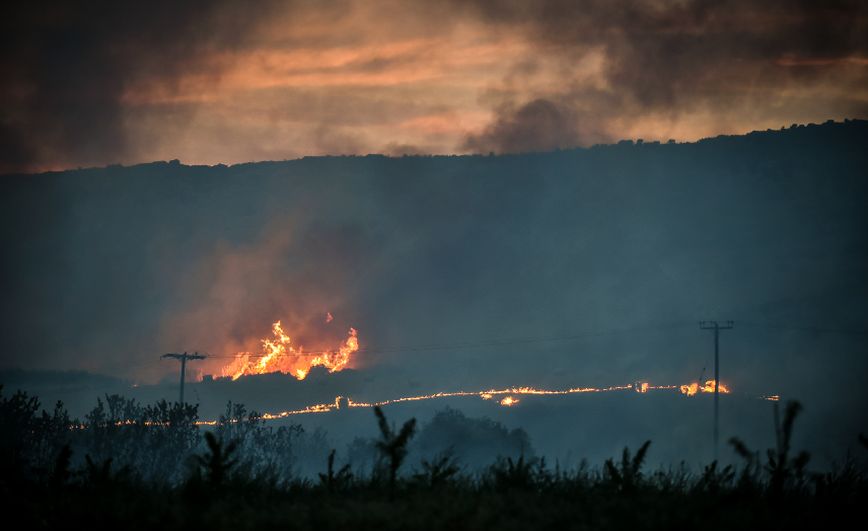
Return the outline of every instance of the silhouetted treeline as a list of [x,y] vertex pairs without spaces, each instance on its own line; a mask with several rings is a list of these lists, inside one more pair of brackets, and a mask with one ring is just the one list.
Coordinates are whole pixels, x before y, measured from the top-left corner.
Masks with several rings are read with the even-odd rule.
[[[369,467],[354,466],[352,459],[339,460],[323,432],[308,434],[298,425],[267,427],[258,414],[232,402],[214,426],[199,425],[197,407],[162,401],[148,407],[118,396],[106,396],[82,421],[71,419],[59,402],[52,412],[40,411],[39,400],[20,391],[8,397],[0,389],[0,448],[2,455],[0,494],[5,514],[12,515],[27,528],[88,528],[105,526],[233,529],[275,527],[294,529],[424,529],[557,528],[561,529],[754,528],[826,528],[862,517],[868,493],[865,472],[849,457],[831,471],[810,472],[810,456],[791,447],[792,434],[801,405],[790,401],[773,420],[777,446],[760,454],[735,437],[729,443],[743,459],[742,467],[720,467],[714,462],[695,472],[685,466],[649,471],[643,467],[651,441],[593,468],[584,462],[576,469],[565,469],[534,456],[526,434],[488,420],[468,419],[454,409],[441,412],[419,430],[414,419],[394,424],[380,408],[374,408],[379,437],[357,440],[350,448],[371,450]],[[492,437],[491,463],[482,470],[465,467],[460,457],[478,440]],[[422,457],[415,463],[407,460],[411,446]],[[320,470],[313,476],[303,473],[307,466]],[[868,440],[860,434],[861,447],[868,452]],[[518,444],[519,455],[510,455]]]

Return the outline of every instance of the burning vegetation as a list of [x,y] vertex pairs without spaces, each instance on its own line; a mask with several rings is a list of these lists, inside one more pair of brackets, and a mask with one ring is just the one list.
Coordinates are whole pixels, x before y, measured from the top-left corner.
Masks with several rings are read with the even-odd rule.
[[[423,395],[407,396],[371,402],[354,400],[348,397],[338,396],[333,402],[309,405],[299,409],[281,411],[274,413],[262,413],[262,420],[276,420],[298,415],[317,413],[324,413],[351,408],[371,408],[401,403],[460,397],[478,397],[484,400],[491,400],[504,407],[514,407],[522,401],[518,396],[556,396],[591,393],[623,392],[631,390],[643,394],[653,391],[679,391],[686,396],[694,396],[699,393],[714,393],[714,382],[711,380],[702,385],[696,382],[685,385],[653,385],[647,382],[641,382],[625,385],[600,388],[592,387],[578,387],[566,389],[541,389],[530,387],[516,387],[478,391],[462,391],[440,392]],[[781,398],[777,395],[759,395],[758,399],[776,402]],[[730,394],[729,388],[721,382],[719,388],[721,394]],[[216,421],[200,420],[201,425],[213,425]]]
[[[352,354],[359,349],[357,330],[351,327],[345,340],[334,350],[314,352],[305,352],[303,345],[294,344],[292,338],[286,334],[280,320],[272,324],[272,336],[261,339],[261,353],[243,352],[237,353],[234,359],[222,369],[223,376],[230,376],[234,381],[244,375],[278,372],[290,374],[300,380],[304,379],[312,367],[323,366],[331,372],[341,371],[350,364]],[[334,319],[329,312],[326,319],[327,324]]]
[[[242,376],[278,372],[292,375],[299,380],[304,380],[312,367],[323,366],[330,372],[336,372],[348,367],[352,360],[352,355],[359,350],[358,331],[350,326],[347,337],[336,350],[307,352],[302,345],[296,345],[293,340],[284,330],[281,321],[272,323],[272,336],[260,339],[261,353],[237,352],[232,361],[222,368],[223,376],[236,380]],[[369,408],[404,402],[422,401],[441,398],[477,396],[484,400],[491,400],[498,397],[495,401],[503,407],[513,407],[522,401],[517,395],[537,395],[546,396],[633,390],[644,395],[652,390],[677,391],[688,397],[703,393],[715,393],[715,380],[707,380],[704,384],[698,381],[683,385],[653,385],[647,382],[636,382],[632,384],[606,387],[577,387],[566,389],[540,389],[526,386],[497,389],[439,392],[425,395],[407,396],[372,402],[356,401],[347,397],[337,397],[333,403],[315,404],[298,409],[262,414],[262,420],[280,419],[293,415],[312,413],[323,413],[342,409],[341,403],[343,399],[343,408]],[[730,388],[721,381],[718,387],[719,394],[730,394]],[[777,394],[758,398],[773,401],[779,400]],[[331,323],[335,318],[327,311],[325,323]],[[216,421],[198,420],[200,425],[213,425]]]
[[520,402],[520,400],[512,396],[507,396],[500,400],[500,405],[507,407],[510,407]]
[[[689,384],[680,386],[681,393],[692,397],[698,393],[714,393],[715,389],[715,384],[714,380],[707,380],[704,385],[698,382],[694,382]],[[727,394],[730,392],[728,388],[724,383],[720,382],[718,391],[722,394]]]

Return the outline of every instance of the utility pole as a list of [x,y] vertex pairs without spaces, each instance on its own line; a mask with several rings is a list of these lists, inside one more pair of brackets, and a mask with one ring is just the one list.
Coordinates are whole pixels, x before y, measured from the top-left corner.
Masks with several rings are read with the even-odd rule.
[[185,352],[181,354],[175,353],[168,353],[161,356],[162,359],[169,358],[176,359],[181,362],[180,379],[180,393],[179,404],[184,404],[184,388],[186,364],[187,360],[196,360],[205,359],[206,356],[198,354],[198,352],[191,354]]
[[732,329],[734,325],[733,321],[726,321],[721,324],[716,321],[700,321],[700,329],[714,330],[714,425],[713,429],[714,449],[714,460],[718,461],[719,437],[719,341],[719,336],[720,330]]

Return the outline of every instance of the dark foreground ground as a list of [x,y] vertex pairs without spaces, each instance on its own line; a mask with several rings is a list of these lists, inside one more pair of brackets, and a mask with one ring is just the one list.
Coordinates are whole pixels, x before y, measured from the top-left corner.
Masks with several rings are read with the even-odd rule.
[[605,477],[590,477],[508,474],[503,478],[489,477],[479,482],[461,480],[434,487],[418,482],[402,482],[390,499],[388,488],[365,481],[331,491],[324,485],[312,484],[283,487],[235,479],[222,486],[190,484],[170,489],[113,479],[81,481],[67,485],[4,484],[4,513],[21,519],[22,529],[115,527],[139,529],[271,529],[731,529],[826,529],[864,518],[865,481],[839,480],[822,492],[789,490],[776,496],[761,484],[722,485],[695,477],[666,476],[640,479],[636,484],[624,484]]
[[[677,467],[650,471],[644,464],[651,442],[599,463],[565,469],[534,457],[493,455],[491,465],[470,470],[449,452],[423,458],[416,465],[406,462],[409,442],[417,435],[415,419],[396,424],[375,408],[379,437],[354,444],[373,452],[375,465],[366,470],[330,452],[316,475],[301,475],[295,457],[296,447],[303,441],[298,430],[266,427],[255,414],[231,407],[214,427],[198,426],[196,406],[162,403],[144,407],[110,396],[82,420],[71,420],[60,404],[53,412],[39,411],[39,401],[23,393],[0,395],[0,511],[20,529],[465,529],[826,529],[864,520],[868,492],[865,471],[851,456],[825,472],[811,471],[810,455],[789,447],[800,405],[790,401],[775,416],[776,447],[760,454],[733,438],[726,449],[742,458],[740,466]],[[868,452],[868,440],[860,435],[861,451]],[[451,417],[480,428],[453,412]]]

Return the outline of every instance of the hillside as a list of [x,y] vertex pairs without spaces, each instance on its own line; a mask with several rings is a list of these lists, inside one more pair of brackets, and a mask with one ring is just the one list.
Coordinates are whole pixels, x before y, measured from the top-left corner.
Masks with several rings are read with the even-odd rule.
[[[711,370],[711,338],[695,324],[700,319],[734,319],[737,327],[722,336],[722,378],[744,395],[777,394],[806,403],[804,426],[841,438],[832,446],[844,448],[863,427],[868,396],[863,384],[868,313],[868,181],[866,177],[868,122],[857,120],[714,138],[687,144],[629,143],[548,153],[498,156],[330,157],[209,167],[166,162],[3,177],[0,210],[4,246],[2,311],[3,367],[93,371],[144,384],[164,383],[142,396],[175,398],[177,363],[158,359],[164,352],[205,351],[213,357],[190,366],[191,378],[219,372],[238,350],[254,348],[278,318],[303,345],[334,345],[351,326],[359,330],[361,349],[353,365],[357,376],[326,375],[323,392],[309,393],[304,385],[265,395],[256,383],[224,388],[212,404],[230,399],[264,411],[349,392],[338,385],[346,380],[369,395],[525,385],[554,387],[616,385],[641,380],[674,385],[691,381]],[[335,314],[335,323],[325,324],[325,312]]]

